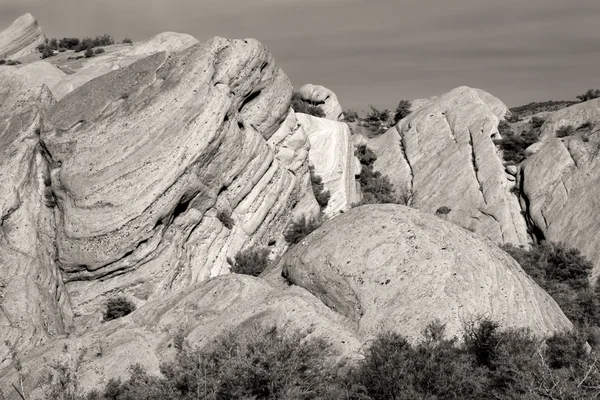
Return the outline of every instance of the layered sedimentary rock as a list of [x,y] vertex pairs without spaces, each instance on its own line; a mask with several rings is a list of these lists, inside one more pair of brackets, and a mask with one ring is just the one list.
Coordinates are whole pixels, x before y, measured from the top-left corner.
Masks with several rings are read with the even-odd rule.
[[360,172],[360,164],[354,154],[354,148],[350,130],[347,124],[314,117],[306,114],[297,114],[298,122],[309,138],[310,144],[309,159],[314,168],[314,173],[322,178],[325,189],[329,191],[331,196],[327,206],[323,211],[328,218],[348,209],[351,205],[360,201],[360,189],[355,178]]
[[509,191],[513,184],[509,179],[493,141],[499,134],[497,129],[499,120],[506,112],[506,106],[488,94],[483,95],[480,90],[462,87],[435,98],[424,104],[384,135],[369,141],[378,156],[375,168],[385,174],[389,174],[396,187],[407,188],[412,195],[410,206],[433,213],[445,206],[451,211],[445,216],[449,220],[499,243],[527,244],[528,239],[525,222],[517,198]]
[[[565,243],[571,247],[576,247],[595,264],[593,275],[595,279],[600,273],[600,247],[597,233],[600,228],[600,217],[598,204],[600,180],[600,129],[598,109],[600,100],[595,100],[561,110],[551,115],[541,131],[545,136],[538,150],[522,164],[518,178],[522,204],[538,238]],[[571,136],[560,139],[553,137],[558,126],[570,125],[577,127],[586,123],[590,123],[585,133],[577,132]]]
[[343,110],[339,102],[335,93],[329,89],[319,85],[307,84],[300,88],[300,94],[304,100],[319,107],[325,113],[325,118],[336,121],[343,120]]
[[27,79],[12,68],[0,69],[0,338],[0,368],[7,366],[10,360],[9,354],[40,345],[50,337],[66,332],[71,318],[68,300],[59,271],[54,262],[56,254],[53,244],[55,222],[53,212],[54,199],[48,187],[50,180],[44,152],[39,143],[39,135],[45,110],[52,105],[52,97],[46,86],[30,86]]
[[[483,315],[501,322],[503,326],[530,327],[536,334],[544,335],[572,326],[553,299],[538,286],[511,257],[494,245],[459,227],[430,214],[399,205],[369,205],[355,208],[332,220],[328,221],[285,254],[279,265],[287,280],[306,289],[320,299],[331,309],[351,319],[360,335],[369,337],[382,330],[393,330],[412,338],[418,338],[423,328],[435,318],[446,324],[449,335],[458,335],[462,330],[463,323]],[[277,274],[272,272],[269,276],[274,280]]]
[[318,206],[309,190],[307,163],[296,162],[286,167],[289,157],[280,162],[273,148],[282,147],[288,153],[298,151],[299,162],[306,155],[307,137],[301,134],[277,145],[266,143],[272,137],[296,133],[287,129],[293,125],[295,116],[290,110],[291,84],[264,47],[254,40],[230,40],[215,38],[178,53],[159,53],[97,78],[64,97],[50,112],[42,138],[51,158],[52,189],[57,198],[59,217],[56,241],[58,261],[68,288],[72,305],[78,315],[97,315],[103,296],[108,293],[125,292],[142,299],[165,295],[229,270],[228,261],[245,245],[269,246],[274,257],[286,248],[280,235],[296,212],[312,215],[318,212]]
[[122,48],[116,51],[111,51],[95,57],[83,60],[80,65],[76,64],[77,69],[73,69],[71,65],[62,67],[70,74],[50,88],[58,101],[67,94],[87,82],[106,73],[123,68],[133,63],[138,60],[163,51],[174,52],[181,51],[193,45],[198,43],[198,40],[189,35],[170,32],[166,32],[155,36],[145,41],[129,45],[122,46]]
[[46,39],[38,23],[31,14],[25,14],[16,20],[11,25],[0,33],[0,60],[7,59],[17,59],[23,56],[36,52],[37,46],[44,43]]

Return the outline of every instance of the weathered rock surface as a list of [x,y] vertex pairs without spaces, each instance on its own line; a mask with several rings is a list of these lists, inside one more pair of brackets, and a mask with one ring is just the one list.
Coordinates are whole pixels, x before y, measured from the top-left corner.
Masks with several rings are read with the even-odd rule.
[[506,326],[521,327],[528,326],[537,334],[544,335],[572,326],[553,299],[540,288],[511,257],[494,245],[459,227],[430,214],[406,207],[388,204],[384,205],[371,205],[355,208],[332,220],[328,221],[285,254],[278,266],[287,280],[306,289],[322,300],[328,307],[354,321],[360,334],[369,337],[382,330],[395,330],[411,338],[418,338],[425,325],[436,318],[447,325],[447,332],[452,336],[461,332],[463,322],[480,315],[486,315]]
[[87,82],[95,78],[115,70],[121,69],[139,60],[154,54],[165,51],[172,52],[182,51],[199,42],[191,35],[167,32],[154,36],[148,40],[130,45],[121,46],[117,51],[110,51],[102,55],[91,58],[87,58],[75,63],[70,63],[61,67],[70,74],[63,79],[50,87],[57,100],[61,99],[67,94]]
[[[60,338],[42,347],[33,350],[22,358],[23,368],[28,372],[27,391],[34,398],[42,394],[40,388],[33,390],[38,378],[46,376],[50,366],[56,362],[65,364],[71,368],[77,367],[77,375],[85,391],[104,384],[111,378],[127,377],[130,364],[141,363],[150,373],[157,374],[160,361],[174,356],[173,339],[180,331],[192,346],[202,348],[218,335],[240,329],[250,329],[255,325],[275,326],[286,332],[299,330],[306,333],[308,337],[317,336],[327,339],[341,357],[355,357],[362,343],[352,331],[352,325],[348,319],[330,310],[316,298],[300,287],[290,287],[282,290],[276,289],[264,280],[242,275],[230,274],[205,281],[186,290],[149,302],[128,316],[109,322],[94,321],[93,327],[84,334]],[[15,371],[8,368],[0,378],[4,382],[17,382]],[[43,358],[48,361],[40,363]]]
[[596,126],[600,125],[600,98],[580,103],[557,111],[549,114],[541,128],[541,136],[542,140],[556,136],[556,131],[562,127],[571,126],[576,129],[585,124]]
[[[52,189],[58,200],[59,222],[56,240],[58,258],[75,312],[83,316],[97,313],[104,294],[125,292],[143,299],[160,297],[229,270],[228,261],[245,245],[270,245],[274,256],[287,248],[280,235],[295,212],[317,214],[318,206],[308,188],[309,180],[306,162],[293,164],[295,171],[283,166],[266,140],[296,133],[288,130],[295,116],[290,110],[291,84],[264,47],[254,40],[230,40],[215,38],[178,53],[159,53],[97,78],[64,97],[50,112],[42,138],[51,158]],[[306,157],[307,137],[300,132],[293,140],[284,140],[279,146]],[[217,216],[219,212],[232,216],[233,226],[226,227]]]
[[360,201],[360,189],[355,178],[360,172],[360,164],[354,154],[354,148],[350,130],[347,124],[314,117],[306,114],[297,114],[298,122],[309,138],[310,144],[309,159],[315,169],[315,174],[321,176],[326,190],[330,191],[331,197],[327,206],[323,212],[328,217],[333,216],[350,208],[352,204]]
[[26,87],[33,88],[43,85],[49,88],[52,93],[52,88],[68,76],[65,73],[55,66],[45,61],[38,61],[18,68],[14,68],[14,73],[24,78]]
[[32,15],[28,13],[15,20],[11,26],[0,32],[0,60],[5,59],[17,59],[23,56],[36,52],[36,48],[41,44],[45,43],[46,38],[41,29],[38,23]]
[[447,219],[492,240],[497,243],[512,243],[524,246],[528,241],[525,222],[517,198],[509,192],[513,184],[508,180],[505,168],[493,142],[498,133],[498,123],[507,108],[489,94],[482,95],[482,91],[465,87],[460,87],[424,104],[384,135],[369,140],[368,145],[374,149],[378,157],[374,168],[389,176],[397,189],[407,187],[412,194],[411,206],[432,213],[444,206],[451,209]]
[[[564,242],[569,246],[577,248],[594,263],[593,278],[600,276],[600,239],[597,234],[600,229],[599,196],[598,189],[600,185],[600,126],[596,125],[586,138],[578,135],[561,139],[549,136],[540,144],[540,148],[521,165],[518,179],[521,195],[522,204],[538,237],[553,241]],[[556,112],[544,126],[547,135],[553,135],[556,124],[561,123],[577,126],[594,118],[590,104],[583,103]]]
[[343,110],[334,92],[320,85],[306,84],[300,88],[299,92],[303,99],[319,107],[325,114],[325,118],[336,121],[340,121],[343,120]]

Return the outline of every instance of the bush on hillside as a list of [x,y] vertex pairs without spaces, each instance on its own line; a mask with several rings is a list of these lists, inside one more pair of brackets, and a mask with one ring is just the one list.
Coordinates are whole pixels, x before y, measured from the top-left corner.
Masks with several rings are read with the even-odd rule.
[[575,129],[572,125],[569,125],[565,126],[561,126],[556,132],[556,136],[557,138],[561,138],[573,135],[575,133]]
[[319,205],[321,210],[324,210],[327,206],[331,196],[329,191],[324,189],[325,187],[320,176],[316,174],[314,170],[314,166],[310,165],[309,167],[311,182],[312,189],[316,200]]
[[93,46],[93,47],[106,46],[114,45],[114,40],[111,35],[105,34],[104,35],[95,37],[92,42]]
[[548,101],[544,102],[533,102],[522,106],[516,107],[510,109],[511,115],[506,119],[510,122],[517,122],[527,117],[543,112],[552,112],[577,104],[577,101]]
[[132,39],[126,38],[124,39],[123,39],[121,43],[124,44],[131,44],[133,43]]
[[387,109],[381,110],[377,109],[372,105],[370,105],[371,110],[367,113],[365,117],[361,119],[361,125],[366,127],[370,132],[369,137],[373,137],[378,136],[386,132],[391,126],[392,122],[391,118],[392,116],[391,111]]
[[591,100],[598,98],[600,98],[600,89],[589,89],[588,91],[576,97],[582,102],[583,102]]
[[64,38],[59,41],[58,45],[60,48],[64,48],[70,50],[72,50],[77,47],[80,43],[80,39],[78,38]]
[[303,99],[299,92],[294,92],[292,95],[292,101],[291,105],[295,112],[307,114],[317,117],[324,118],[325,114],[321,108],[316,105],[309,102]]
[[235,223],[234,219],[231,216],[231,214],[224,210],[220,210],[217,214],[217,219],[228,229],[232,229]]
[[108,321],[122,317],[127,315],[134,311],[136,307],[133,303],[123,296],[118,296],[108,300],[106,305],[106,309],[104,313],[104,321]]
[[290,223],[290,224],[284,233],[284,238],[289,244],[293,245],[298,243],[321,225],[321,219],[316,217],[311,219],[304,215],[297,220]]
[[344,121],[347,122],[351,122],[349,123],[356,122],[359,118],[359,117],[358,113],[354,110],[351,109],[349,110],[344,111]]
[[392,123],[394,126],[401,120],[410,114],[412,105],[409,101],[405,100],[401,100],[398,105],[394,113],[394,117]]
[[92,48],[88,48],[85,52],[84,54],[85,58],[90,58],[94,56],[94,52]]
[[377,158],[374,152],[365,145],[359,145],[354,154],[359,160],[361,164],[361,172],[358,177],[361,188],[363,199],[358,205],[367,204],[395,203],[397,204],[401,203],[407,206],[410,196],[409,190],[399,196],[395,192],[393,186],[387,176],[378,171],[374,171],[374,163]]
[[530,146],[539,140],[539,127],[537,128],[533,128],[528,131],[523,133],[520,135],[512,134],[514,135],[507,135],[499,139],[494,140],[494,142],[502,151],[503,159],[512,164],[520,164],[526,157],[525,150]]
[[270,262],[268,256],[269,258],[270,250],[263,248],[256,249],[250,248],[239,252],[235,257],[234,264],[231,271],[238,274],[242,274],[254,276],[258,276],[268,267]]
[[94,54],[97,55],[104,53],[106,51],[102,48],[97,48],[94,50]]

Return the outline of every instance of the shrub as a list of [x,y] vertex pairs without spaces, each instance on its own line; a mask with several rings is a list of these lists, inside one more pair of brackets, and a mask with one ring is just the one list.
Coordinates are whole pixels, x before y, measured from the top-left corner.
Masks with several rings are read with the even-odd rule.
[[299,92],[294,92],[292,95],[292,101],[291,105],[295,112],[308,114],[317,117],[325,118],[325,114],[321,108],[316,105],[309,102],[303,99]]
[[512,136],[515,134],[512,128],[508,122],[504,120],[500,121],[500,122],[498,126],[498,130],[499,132],[503,137],[508,136]]
[[97,36],[92,42],[93,47],[105,46],[114,45],[114,40],[110,35],[106,34],[102,35],[104,36]]
[[[382,174],[378,171],[374,171],[373,165],[377,158],[374,152],[365,145],[360,145],[355,152],[355,156],[359,159],[362,167],[358,178],[363,196],[363,200],[359,204],[400,203],[400,200],[396,196],[392,185],[388,177]],[[401,196],[406,205],[411,195],[408,194]]]
[[451,211],[451,209],[450,208],[446,206],[442,206],[437,209],[435,213],[437,215],[446,215],[450,213]]
[[0,59],[0,65],[5,65],[6,64],[6,60],[2,59]]
[[232,229],[234,225],[235,221],[231,217],[229,213],[224,210],[220,210],[217,214],[216,216],[219,221],[228,229]]
[[355,110],[349,109],[351,110],[344,111],[344,121],[349,122],[356,122],[359,118],[358,114]]
[[506,117],[509,122],[517,122],[522,119],[531,115],[537,114],[541,112],[552,112],[577,104],[577,101],[547,101],[545,102],[533,102],[523,106],[515,107],[510,109],[511,114],[510,117]]
[[315,174],[313,165],[309,166],[311,182],[312,189],[315,197],[321,209],[324,210],[328,204],[329,200],[331,196],[329,191],[326,191],[324,185],[320,176]]
[[72,50],[76,48],[80,43],[80,39],[76,38],[64,38],[59,41],[58,46],[65,49]]
[[501,149],[504,160],[513,164],[520,164],[526,157],[525,150],[530,146],[539,140],[539,132],[536,128],[520,135],[509,135],[496,140],[493,142]]
[[321,220],[317,217],[310,219],[304,215],[296,221],[293,221],[288,227],[284,233],[284,239],[291,245],[299,243],[305,237],[318,228],[321,224]]
[[582,102],[583,102],[591,100],[598,98],[600,98],[600,89],[589,89],[588,91],[576,97]]
[[43,50],[41,57],[42,59],[46,59],[50,57],[54,56],[54,52],[47,47]]
[[97,55],[104,53],[106,51],[102,48],[97,48],[94,50],[94,54]]
[[73,51],[77,52],[86,51],[89,49],[91,49],[94,47],[94,43],[93,39],[89,38],[85,37],[87,38],[82,39],[78,45],[74,47]]
[[386,132],[390,128],[391,124],[391,111],[387,109],[381,110],[376,109],[374,106],[370,105],[371,110],[362,120],[362,125],[368,128],[370,132],[370,137],[378,136]]
[[588,122],[582,124],[575,130],[578,131],[590,131],[594,128],[593,127],[592,123]]
[[394,117],[393,120],[392,125],[395,125],[401,120],[410,114],[412,105],[409,101],[405,100],[401,100],[398,105],[394,113]]
[[90,58],[94,56],[94,52],[92,48],[88,48],[85,52],[84,54],[85,58]]
[[21,63],[20,61],[16,60],[6,60],[6,64],[7,66],[11,66],[20,65]]
[[106,309],[104,313],[104,321],[108,321],[122,317],[127,315],[134,311],[136,307],[133,303],[123,296],[120,296],[109,299],[106,305]]
[[124,44],[131,44],[134,42],[130,39],[128,38],[124,38],[126,39],[123,39],[121,43]]
[[251,275],[252,276],[259,276],[270,264],[269,258],[270,250],[263,248],[257,249],[247,249],[239,252],[235,257],[234,265],[232,267],[232,272],[239,274]]
[[567,136],[571,136],[575,132],[575,128],[571,125],[566,125],[568,126],[563,126],[559,128],[556,132],[556,137],[558,138],[562,138]]

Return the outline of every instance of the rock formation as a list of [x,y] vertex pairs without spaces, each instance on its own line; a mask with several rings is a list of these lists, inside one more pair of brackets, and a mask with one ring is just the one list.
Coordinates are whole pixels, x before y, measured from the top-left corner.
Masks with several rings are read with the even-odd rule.
[[[382,330],[393,330],[412,338],[418,338],[423,328],[435,318],[446,324],[448,335],[458,335],[462,330],[462,323],[483,315],[501,322],[503,326],[528,326],[536,333],[542,335],[571,327],[570,323],[551,297],[540,288],[512,258],[498,248],[467,231],[436,216],[403,206],[389,205],[371,205],[355,208],[326,223],[285,254],[278,266],[289,282],[307,289],[331,309],[347,317],[354,322],[359,335],[369,337]],[[266,275],[276,280],[276,271]]]
[[344,123],[331,121],[323,118],[318,118],[305,114],[297,114],[297,118],[301,127],[306,133],[310,142],[309,160],[315,169],[315,173],[322,178],[326,190],[330,191],[331,197],[324,213],[327,217],[331,217],[350,208],[351,205],[360,201],[360,189],[355,178],[360,172],[360,165],[354,154],[354,147],[349,127]]
[[321,109],[325,114],[325,118],[336,121],[340,121],[343,120],[343,110],[334,92],[320,85],[306,84],[300,88],[300,94],[304,100],[321,108]]
[[445,216],[448,220],[471,230],[498,243],[512,243],[524,246],[528,240],[525,221],[521,214],[517,198],[509,190],[513,186],[493,142],[498,135],[498,122],[508,109],[498,100],[479,90],[466,87],[461,87],[424,103],[389,132],[368,142],[378,156],[375,168],[391,177],[392,182],[403,191],[405,186],[412,194],[411,206],[432,213],[445,206],[451,211]]
[[7,59],[17,59],[23,56],[36,52],[36,48],[41,44],[45,43],[46,38],[43,33],[38,23],[31,14],[25,14],[15,20],[11,26],[0,32],[0,60]]

